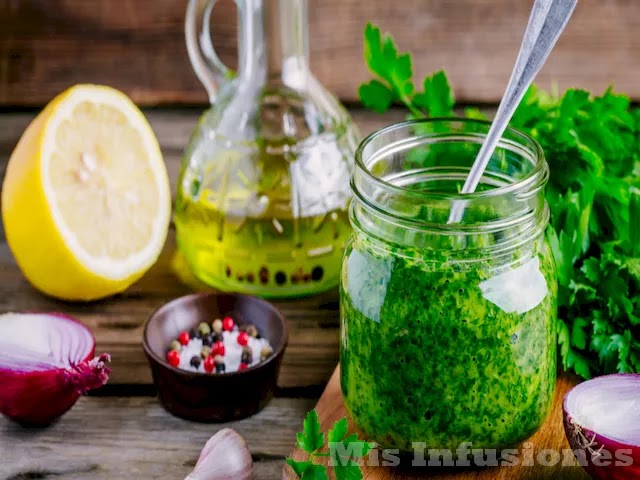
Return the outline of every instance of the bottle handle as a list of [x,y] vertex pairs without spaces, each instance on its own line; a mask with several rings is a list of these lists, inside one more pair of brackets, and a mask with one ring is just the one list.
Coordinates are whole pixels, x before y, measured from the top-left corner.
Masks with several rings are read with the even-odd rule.
[[210,31],[210,23],[211,13],[217,0],[189,0],[185,22],[185,35],[189,58],[196,74],[207,91],[210,102],[214,104],[220,85],[231,76],[232,72],[221,60],[216,53],[212,43]]

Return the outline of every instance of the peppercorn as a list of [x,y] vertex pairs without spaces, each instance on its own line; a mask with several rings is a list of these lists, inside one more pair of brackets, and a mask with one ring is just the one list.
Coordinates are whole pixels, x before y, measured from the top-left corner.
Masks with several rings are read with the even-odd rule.
[[178,337],[178,341],[183,345],[187,345],[189,343],[190,339],[189,333],[185,331],[184,331],[180,333]]
[[223,356],[225,353],[225,347],[223,342],[215,342],[212,347],[212,355],[217,356]]
[[266,345],[268,346],[264,346],[261,351],[260,354],[261,361],[263,361],[273,354],[273,350],[270,346]]
[[252,362],[253,354],[251,347],[245,346],[243,349],[241,356],[241,362],[249,364]]
[[180,351],[182,347],[181,343],[177,340],[173,340],[170,344],[169,347],[169,351]]
[[253,325],[251,324],[246,327],[246,331],[249,336],[254,338],[258,338],[258,331],[256,327]]
[[259,275],[260,281],[263,284],[267,284],[269,280],[269,271],[267,267],[263,266],[259,271]]
[[212,373],[215,368],[214,356],[207,356],[205,360],[204,361],[204,370],[208,373]]
[[247,369],[250,366],[247,363],[243,362],[239,365],[238,371],[242,371]]
[[228,331],[232,331],[234,327],[235,323],[233,319],[229,316],[228,316],[223,319],[222,323],[223,327],[223,330]]
[[202,338],[206,337],[207,336],[211,333],[211,328],[208,323],[203,322],[199,324],[197,329]]
[[180,356],[179,352],[175,350],[172,350],[167,353],[167,360],[170,365],[174,367],[178,366],[180,362]]
[[317,266],[313,268],[311,275],[312,280],[315,281],[320,281],[323,277],[324,272],[322,267],[318,266]]
[[221,373],[225,371],[226,367],[224,363],[224,358],[220,355],[216,355],[214,358],[215,369],[216,373]]
[[197,369],[200,365],[202,360],[201,359],[199,356],[193,356],[190,361],[190,365],[195,368]]
[[206,359],[207,357],[211,355],[212,349],[208,346],[204,346],[201,351],[200,356],[201,354],[202,359]]
[[192,328],[193,329],[190,329],[188,333],[189,333],[190,338],[199,338],[198,333],[196,329]]
[[219,342],[223,342],[224,340],[223,334],[221,333],[217,333],[219,334],[212,334],[212,339],[214,343]]
[[213,331],[216,333],[221,333],[223,329],[223,325],[222,320],[218,319],[215,319],[212,324]]
[[204,336],[202,340],[203,346],[208,346],[208,347],[212,346],[215,341],[215,336],[210,334],[211,335]]
[[239,332],[237,339],[238,344],[242,346],[246,346],[248,344],[249,336],[247,333],[247,332],[242,331],[244,332]]

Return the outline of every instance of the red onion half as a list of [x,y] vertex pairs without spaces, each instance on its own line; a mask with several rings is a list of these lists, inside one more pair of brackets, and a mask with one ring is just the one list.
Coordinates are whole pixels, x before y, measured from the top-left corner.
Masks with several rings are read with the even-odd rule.
[[9,313],[0,316],[0,413],[22,424],[42,425],[51,423],[71,408],[80,396],[89,390],[100,387],[106,383],[110,370],[105,366],[111,359],[106,353],[94,359],[95,341],[90,330],[79,322],[65,315],[45,313],[27,313],[21,314]]
[[580,384],[566,394],[563,404],[564,424],[566,434],[577,460],[594,479],[640,479],[640,375],[632,374],[618,374],[598,377]]

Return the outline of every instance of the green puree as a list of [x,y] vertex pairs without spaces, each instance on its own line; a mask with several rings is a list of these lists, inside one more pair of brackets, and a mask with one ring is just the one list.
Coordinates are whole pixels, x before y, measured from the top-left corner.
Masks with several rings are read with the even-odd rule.
[[[426,442],[427,448],[454,449],[462,442],[472,442],[474,448],[509,448],[526,439],[542,424],[550,408],[556,379],[556,284],[553,259],[544,239],[530,242],[526,251],[519,250],[512,259],[522,263],[528,260],[544,289],[527,311],[500,307],[485,297],[481,283],[497,274],[491,262],[465,264],[461,261],[450,266],[427,261],[414,249],[393,249],[356,234],[345,252],[341,293],[342,338],[341,343],[341,383],[346,405],[355,422],[369,438],[385,448],[397,448],[405,452],[413,451],[412,442]],[[529,272],[503,282],[511,299],[517,303],[527,297]]]

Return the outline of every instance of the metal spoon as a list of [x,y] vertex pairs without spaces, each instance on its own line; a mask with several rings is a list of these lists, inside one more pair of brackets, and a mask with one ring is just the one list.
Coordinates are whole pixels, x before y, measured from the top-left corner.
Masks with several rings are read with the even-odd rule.
[[[478,185],[491,158],[515,111],[534,79],[541,69],[566,26],[579,0],[536,0],[534,4],[527,28],[522,43],[511,77],[492,124],[484,142],[462,188],[461,193],[473,193]],[[452,206],[448,223],[458,223],[462,218],[465,201],[457,201]]]

